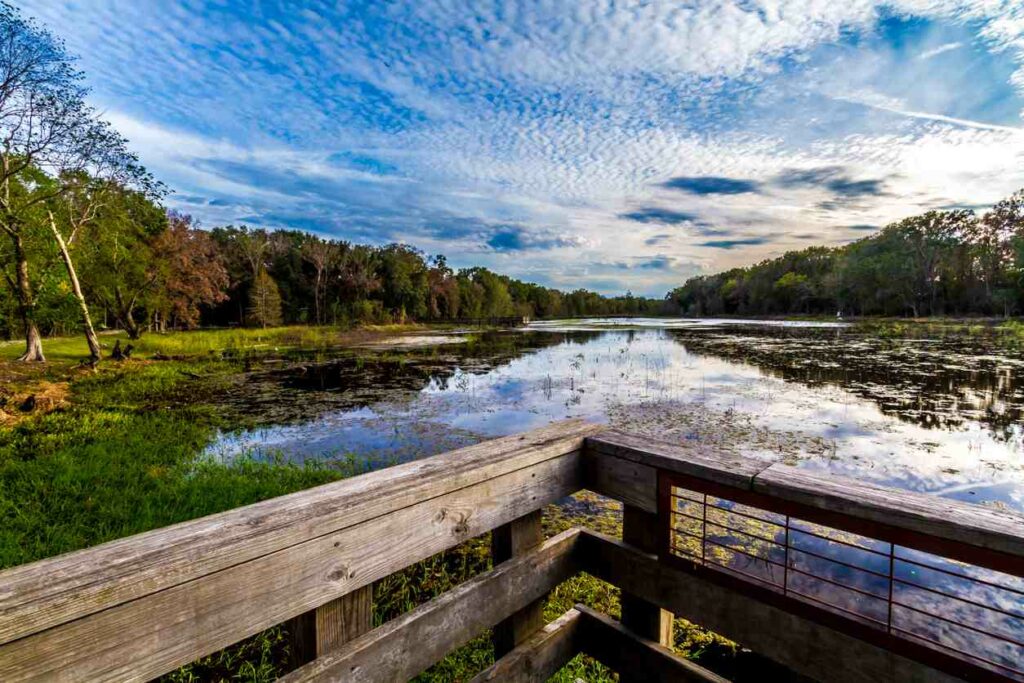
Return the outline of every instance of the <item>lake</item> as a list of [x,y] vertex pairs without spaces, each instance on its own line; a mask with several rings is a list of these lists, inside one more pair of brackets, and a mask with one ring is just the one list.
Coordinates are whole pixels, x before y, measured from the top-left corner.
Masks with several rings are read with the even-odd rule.
[[239,457],[364,461],[379,466],[426,456],[491,437],[529,430],[555,420],[578,416],[677,442],[707,444],[754,457],[968,501],[1024,511],[1024,434],[1020,425],[1024,400],[1024,353],[995,345],[990,335],[927,336],[927,329],[893,338],[840,323],[673,319],[593,319],[536,323],[516,331],[432,333],[326,357],[264,359],[236,383],[225,398],[226,405],[262,427],[219,435],[206,452],[225,461]]

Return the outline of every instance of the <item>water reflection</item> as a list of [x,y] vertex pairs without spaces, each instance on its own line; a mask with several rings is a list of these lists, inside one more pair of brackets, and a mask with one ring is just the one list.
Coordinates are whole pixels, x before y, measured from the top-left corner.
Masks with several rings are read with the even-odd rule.
[[335,458],[349,454],[383,463],[421,457],[488,437],[528,430],[565,417],[584,417],[686,443],[707,443],[755,457],[789,462],[910,489],[1024,509],[1024,475],[1021,468],[1022,358],[995,352],[972,339],[894,340],[870,338],[844,327],[681,324],[657,327],[650,321],[615,321],[615,330],[597,320],[482,336],[470,343],[403,352],[402,361],[343,358],[256,371],[236,387],[236,404],[269,427],[223,435],[210,449],[221,458],[249,451],[262,458],[277,453],[294,460]]

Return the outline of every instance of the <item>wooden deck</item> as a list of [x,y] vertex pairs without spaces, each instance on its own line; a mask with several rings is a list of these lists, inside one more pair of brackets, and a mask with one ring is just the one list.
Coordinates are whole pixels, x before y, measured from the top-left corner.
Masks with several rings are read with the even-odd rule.
[[[722,679],[669,650],[673,614],[705,626],[808,677],[824,681],[1024,680],[1024,580],[1024,517],[991,508],[872,486],[697,448],[686,448],[571,421],[485,443],[0,572],[0,680],[146,681],[275,625],[289,621],[303,665],[284,677],[288,681],[401,681],[413,677],[488,628],[492,630],[499,659],[478,681],[542,681],[583,651],[632,680],[715,681]],[[374,630],[370,620],[373,582],[490,530],[495,568]],[[545,541],[540,532],[542,507],[585,488],[625,503],[622,540],[575,528]],[[545,625],[540,608],[547,593],[581,571],[623,588],[621,623],[580,605]],[[936,613],[905,596],[922,590],[943,608]],[[846,555],[864,552],[872,555],[862,569]],[[918,587],[926,571],[945,581]],[[807,588],[814,581],[832,586],[828,595]]]

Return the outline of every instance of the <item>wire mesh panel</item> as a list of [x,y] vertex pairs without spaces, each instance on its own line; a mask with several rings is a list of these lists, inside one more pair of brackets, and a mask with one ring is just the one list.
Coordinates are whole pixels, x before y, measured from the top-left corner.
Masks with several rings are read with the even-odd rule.
[[[959,673],[971,668],[997,680],[1024,681],[1024,578],[913,547],[936,548],[936,538],[917,544],[903,532],[898,541],[888,538],[881,524],[877,534],[865,535],[864,524],[851,518],[848,526],[831,514],[819,516],[817,510],[746,491],[732,491],[691,477],[662,473],[662,504],[667,506],[665,537],[668,558],[675,565],[770,598],[773,603],[807,615],[899,653]],[[965,545],[952,554],[963,558]],[[826,515],[830,525],[819,523]]]

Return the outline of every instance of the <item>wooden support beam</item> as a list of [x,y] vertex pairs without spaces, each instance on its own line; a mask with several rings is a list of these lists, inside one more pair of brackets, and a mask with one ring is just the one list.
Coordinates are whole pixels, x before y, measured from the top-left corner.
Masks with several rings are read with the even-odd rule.
[[[622,624],[639,636],[670,648],[673,643],[673,614],[661,608],[656,604],[620,586],[623,590],[621,598]],[[651,554],[658,549],[658,516],[626,504],[623,511],[623,542],[641,551]],[[641,675],[635,675],[628,669],[619,671],[621,678],[626,681],[641,681],[646,679]]]
[[571,660],[580,651],[577,634],[580,621],[580,612],[575,609],[570,609],[556,620],[546,625],[492,665],[472,679],[471,683],[542,683],[548,680]]
[[623,458],[603,453],[591,448],[584,451],[584,485],[587,489],[650,513],[657,513],[657,495],[658,489],[657,470],[653,467]]
[[290,668],[296,668],[313,660],[371,630],[372,626],[372,608],[373,586],[368,585],[298,616],[288,622],[288,629],[291,642]]
[[[543,541],[542,516],[541,510],[536,510],[491,531],[491,553],[494,566],[530,551],[539,546]],[[535,601],[495,626],[492,633],[492,639],[495,650],[495,658],[499,658],[510,652],[543,626],[543,595]]]
[[323,656],[283,678],[282,683],[343,680],[349,683],[408,680],[443,658],[448,652],[464,644],[484,630],[533,602],[578,572],[575,550],[581,531],[573,528],[550,539],[534,550],[511,559]]
[[790,612],[714,582],[660,563],[652,554],[642,552],[615,539],[585,530],[581,534],[579,550],[583,570],[640,598],[661,605],[678,615],[737,642],[797,672],[814,679],[839,683],[951,683],[960,679],[833,629],[810,619]]
[[640,637],[622,624],[601,613],[582,605],[576,605],[575,609],[581,614],[578,641],[582,651],[624,676],[650,683],[673,683],[682,682],[705,683],[727,683],[727,680],[702,667],[675,654],[672,650],[653,640]]

